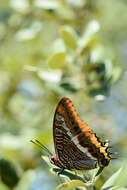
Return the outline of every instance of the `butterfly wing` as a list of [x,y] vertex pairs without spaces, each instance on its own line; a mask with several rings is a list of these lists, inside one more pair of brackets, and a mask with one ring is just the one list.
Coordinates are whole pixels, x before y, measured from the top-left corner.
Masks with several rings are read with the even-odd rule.
[[[82,122],[81,121],[74,108],[72,105],[71,101],[67,98],[66,97],[62,98],[57,107],[56,110],[54,117],[53,128],[53,132],[54,142],[56,154],[66,169],[92,169],[96,167],[97,165],[97,159],[91,155],[86,147],[81,146],[77,138],[77,134],[78,136],[81,132],[81,130],[78,122]],[[84,141],[85,141],[84,137],[83,140]]]

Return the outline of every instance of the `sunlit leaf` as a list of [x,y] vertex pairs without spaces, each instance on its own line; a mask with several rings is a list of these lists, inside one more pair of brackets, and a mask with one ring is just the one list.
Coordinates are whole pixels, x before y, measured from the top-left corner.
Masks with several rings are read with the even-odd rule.
[[41,0],[36,0],[35,3],[36,6],[43,9],[50,10],[54,10],[58,8],[59,6],[59,2],[55,0],[45,0],[47,1]]
[[127,165],[125,161],[125,163],[121,173],[119,178],[118,178],[116,182],[116,186],[121,187],[126,187],[127,185],[127,177],[126,179],[127,173]]
[[64,43],[62,39],[60,38],[59,40],[59,38],[56,40],[55,41],[53,44],[52,50],[54,53],[57,52],[65,52],[66,50],[65,44]]
[[105,68],[106,74],[105,72],[107,79],[112,77],[113,71],[114,67],[113,69],[113,64],[111,60],[110,59],[106,59],[104,60],[105,62]]
[[86,38],[86,39],[93,36],[95,34],[99,31],[100,27],[100,25],[98,21],[96,20],[92,20],[94,21],[90,21],[86,27],[86,29],[84,33],[84,37],[83,35],[84,39]]
[[27,12],[29,9],[29,4],[27,0],[21,0],[23,1],[17,0],[18,1],[14,0],[11,0],[10,3],[10,4],[12,7],[13,8],[17,11],[21,12],[22,13]]
[[74,10],[70,7],[65,4],[66,3],[61,3],[58,9],[56,9],[56,12],[58,16],[59,17],[63,19],[70,20],[72,20],[76,18],[75,15]]
[[112,175],[103,185],[101,188],[101,190],[103,190],[110,187],[115,186],[116,186],[117,180],[120,178],[123,168],[120,168],[117,172]]
[[102,45],[98,44],[93,48],[91,49],[90,60],[91,63],[95,63],[103,61],[104,62],[106,55],[105,56],[106,52],[105,53],[106,50]]
[[50,68],[56,69],[60,69],[64,67],[66,62],[66,53],[64,52],[57,52],[55,53],[49,57],[48,62],[48,66],[49,64]]
[[113,186],[109,187],[108,187],[102,190],[117,190],[118,187],[116,186],[111,187]]
[[23,189],[24,190],[28,190],[33,179],[34,173],[31,169],[31,172],[30,170],[26,172],[25,172],[18,184],[16,188],[15,189],[15,190],[19,190]]
[[69,1],[70,5],[76,8],[80,8],[84,6],[85,6],[86,2],[86,0],[79,0],[73,1],[75,0],[69,0],[68,3]]
[[47,82],[56,83],[60,82],[62,73],[61,74],[60,70],[57,70],[53,71],[55,70],[43,71],[44,70],[39,70],[38,73],[39,77],[43,80]]
[[39,32],[41,31],[42,27],[42,23],[38,22],[33,22],[35,23],[31,23],[33,24],[28,28],[23,29],[18,31],[15,36],[16,40],[19,41],[24,41],[31,40],[36,37]]
[[96,34],[99,30],[100,29],[100,25],[98,21],[94,20],[89,23],[88,24],[86,27],[86,29],[84,33],[80,39],[79,38],[78,44],[79,48],[79,52],[82,54],[84,50],[87,46],[93,46],[91,45],[95,43],[94,42],[96,39]]
[[9,190],[9,188],[7,186],[0,182],[0,189],[3,190]]
[[70,190],[77,187],[84,187],[84,190],[86,190],[85,185],[82,181],[78,180],[71,180],[71,181],[63,183],[64,184],[60,184],[57,188],[57,190],[66,190],[66,189]]
[[115,66],[112,72],[114,73],[112,73],[113,77],[112,75],[112,81],[113,83],[117,81],[120,77],[122,73],[122,71],[120,67],[116,66]]
[[66,46],[72,49],[76,49],[77,45],[77,40],[78,38],[76,32],[73,30],[74,29],[69,26],[63,26],[62,28],[61,26],[60,32],[61,36],[63,39]]

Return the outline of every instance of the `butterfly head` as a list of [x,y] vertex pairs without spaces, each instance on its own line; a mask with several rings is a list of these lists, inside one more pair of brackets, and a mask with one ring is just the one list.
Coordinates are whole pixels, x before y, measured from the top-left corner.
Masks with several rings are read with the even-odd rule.
[[106,166],[108,166],[109,163],[111,159],[110,156],[106,158],[103,157],[98,161],[99,169],[97,173],[96,174],[97,177],[103,170]]
[[111,159],[109,157],[105,158],[102,157],[99,161],[99,165],[100,167],[104,167],[108,166],[109,163]]

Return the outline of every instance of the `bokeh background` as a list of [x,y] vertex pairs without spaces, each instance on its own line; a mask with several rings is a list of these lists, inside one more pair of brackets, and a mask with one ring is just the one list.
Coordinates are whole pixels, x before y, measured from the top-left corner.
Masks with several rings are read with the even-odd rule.
[[49,168],[45,162],[41,159],[41,154],[47,154],[34,145],[29,141],[35,138],[39,140],[53,152],[54,150],[52,131],[52,124],[55,108],[59,100],[63,96],[67,96],[71,98],[81,118],[86,121],[102,140],[109,139],[114,151],[118,152],[117,159],[112,161],[109,167],[106,168],[98,180],[96,186],[99,189],[106,180],[123,165],[124,169],[119,180],[119,185],[125,187],[127,186],[127,106],[127,4],[127,0],[111,0],[109,1],[101,0],[20,0],[0,0],[0,174],[1,178],[0,183],[0,189],[3,190],[13,189],[18,190],[53,190],[59,182],[58,177],[51,173]]

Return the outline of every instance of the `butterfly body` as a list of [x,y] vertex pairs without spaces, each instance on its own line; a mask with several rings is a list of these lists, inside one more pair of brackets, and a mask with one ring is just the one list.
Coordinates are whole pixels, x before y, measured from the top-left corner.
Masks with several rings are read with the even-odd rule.
[[60,168],[72,170],[72,169],[83,170],[89,169],[93,169],[99,166],[100,167],[104,167],[108,165],[111,159],[111,158],[108,151],[108,147],[102,142],[100,140],[93,131],[89,128],[87,124],[82,121],[81,120],[76,111],[70,99],[66,97],[63,97],[60,101],[56,109],[54,117],[53,126],[53,133],[55,149],[55,155],[51,157],[51,163],[52,163]]

